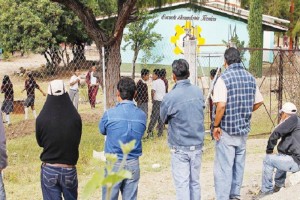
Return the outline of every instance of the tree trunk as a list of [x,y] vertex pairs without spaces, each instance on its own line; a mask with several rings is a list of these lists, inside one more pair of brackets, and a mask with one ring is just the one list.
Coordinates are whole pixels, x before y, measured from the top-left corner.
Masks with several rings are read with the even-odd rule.
[[[117,90],[117,83],[119,82],[120,78],[120,73],[121,57],[120,46],[122,38],[121,36],[116,42],[108,47],[109,48],[105,50],[106,71],[105,69],[106,87],[106,102],[107,108],[109,108],[115,106],[117,102],[117,94],[116,96]],[[103,53],[100,53],[100,58],[102,57],[101,54]],[[101,70],[99,71],[102,71],[102,67]],[[102,78],[101,76],[100,81]],[[101,51],[102,50],[98,51],[101,52]]]
[[136,49],[134,52],[134,56],[132,62],[132,78],[134,81],[135,77],[135,72],[136,66],[136,62],[138,55],[139,51]]

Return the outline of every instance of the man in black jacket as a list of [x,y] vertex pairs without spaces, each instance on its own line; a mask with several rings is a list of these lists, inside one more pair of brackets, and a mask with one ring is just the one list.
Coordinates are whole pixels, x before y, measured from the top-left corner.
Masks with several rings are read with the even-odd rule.
[[[300,119],[297,115],[297,108],[293,103],[287,102],[283,106],[280,112],[281,121],[275,128],[270,137],[268,141],[266,152],[267,154],[263,162],[262,187],[259,195],[260,197],[277,192],[285,185],[286,173],[289,172],[296,172],[300,170]],[[278,154],[273,154],[273,150],[277,143],[277,142],[281,137],[281,140],[277,146]],[[276,168],[275,181],[275,185],[274,188],[272,182],[273,176],[273,172]]]
[[79,156],[79,147],[82,131],[82,120],[66,91],[65,85],[62,80],[54,80],[50,82],[48,89],[48,95],[45,103],[36,121],[36,139],[39,146],[43,148],[40,158],[42,162],[41,171],[41,183],[43,198],[43,200],[51,200],[62,199],[62,194],[66,200],[74,200],[78,199],[78,183],[76,166]]

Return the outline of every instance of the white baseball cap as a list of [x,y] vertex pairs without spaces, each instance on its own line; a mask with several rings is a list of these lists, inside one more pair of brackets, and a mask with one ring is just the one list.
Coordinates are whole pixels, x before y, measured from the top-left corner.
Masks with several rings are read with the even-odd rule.
[[295,114],[297,113],[297,109],[295,105],[293,103],[289,102],[285,103],[282,107],[282,109],[278,112],[280,113],[285,112],[283,113],[290,114]]
[[48,95],[58,96],[62,95],[67,92],[65,88],[66,88],[63,80],[54,80],[50,82],[48,88]]

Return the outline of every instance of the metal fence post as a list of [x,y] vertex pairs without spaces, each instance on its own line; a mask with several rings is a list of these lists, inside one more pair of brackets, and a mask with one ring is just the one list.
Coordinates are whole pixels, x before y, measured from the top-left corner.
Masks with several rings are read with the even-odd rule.
[[[281,49],[279,52],[279,59],[280,57],[279,64],[279,71],[278,88],[278,111],[282,108],[282,104],[283,92],[283,53],[284,53]],[[280,121],[280,117],[278,117],[278,124]]]

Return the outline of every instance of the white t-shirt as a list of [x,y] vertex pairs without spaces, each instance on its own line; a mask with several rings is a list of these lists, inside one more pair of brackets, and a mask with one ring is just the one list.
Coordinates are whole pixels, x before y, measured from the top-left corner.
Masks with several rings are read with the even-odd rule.
[[159,79],[155,80],[154,80],[152,84],[152,90],[155,90],[154,98],[153,99],[157,101],[162,101],[164,96],[165,96],[166,92],[165,84],[163,80]]
[[91,72],[90,77],[91,75],[90,79],[91,85],[96,85],[97,81],[97,79],[98,78],[94,77],[94,72]]
[[[71,86],[70,84],[70,89],[74,90],[78,90],[78,85],[79,87],[78,82],[75,83],[75,84]],[[71,83],[79,79],[79,77],[75,75],[73,75],[70,79],[70,83]]]
[[[221,77],[219,77],[214,87],[213,94],[213,98],[212,98],[214,103],[221,102],[227,103],[227,89],[225,83]],[[254,104],[258,103],[263,101],[263,98],[261,92],[259,90],[258,86],[256,86],[255,100]]]

